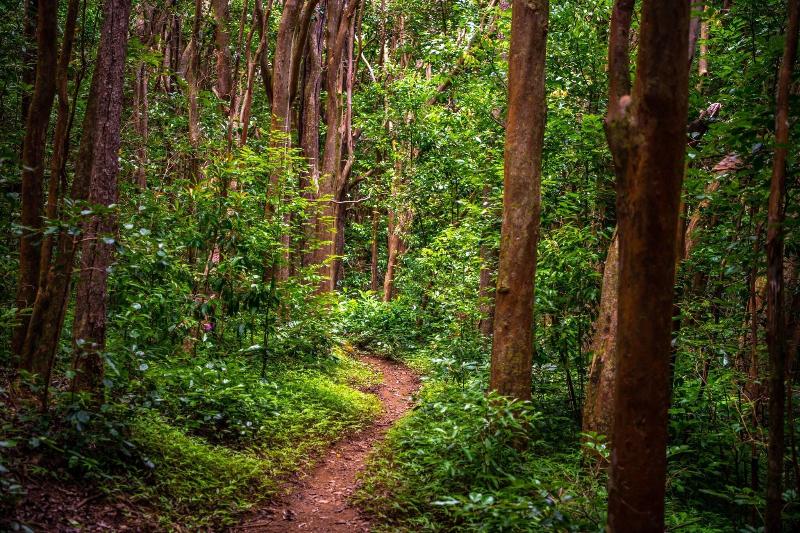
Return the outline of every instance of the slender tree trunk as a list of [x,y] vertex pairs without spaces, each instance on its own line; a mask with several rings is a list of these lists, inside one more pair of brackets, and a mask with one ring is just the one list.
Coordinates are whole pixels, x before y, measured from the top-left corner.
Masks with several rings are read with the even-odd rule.
[[[104,16],[94,74],[87,102],[83,125],[83,134],[76,159],[75,175],[71,190],[71,199],[76,202],[91,200],[90,189],[96,184],[115,182],[118,165],[119,132],[123,100],[122,92],[130,0],[108,0],[103,7]],[[79,234],[61,233],[57,253],[48,272],[45,289],[37,294],[23,350],[22,368],[41,376],[43,382],[42,403],[46,405],[48,383],[60,336],[73,268],[76,249],[86,236],[85,230]],[[97,342],[104,340],[104,330],[95,327],[98,321],[104,323],[105,301],[81,302],[80,309],[76,306],[75,339],[85,339],[76,353],[76,363],[82,374],[75,378],[82,380],[79,388],[84,389],[83,383],[93,384],[102,382],[102,376],[86,372],[97,370],[100,347]],[[104,266],[101,273],[86,269],[81,275],[95,280],[106,275]],[[103,320],[98,319],[96,309],[89,309],[95,304],[103,306]],[[84,264],[91,260],[89,255],[82,260]],[[108,247],[101,239],[99,245]],[[91,220],[84,227],[91,225]]]
[[700,39],[700,49],[698,61],[698,72],[699,76],[707,76],[709,72],[708,65],[708,50],[709,28],[709,23],[705,20],[701,22]]
[[[348,193],[350,176],[355,159],[355,143],[352,125],[352,97],[355,72],[354,48],[356,27],[356,17],[351,15],[349,19],[349,27],[347,40],[346,71],[343,82],[345,86],[345,107],[341,133],[342,138],[340,143],[346,154],[346,159],[343,167],[338,171],[340,175],[337,197],[338,202],[335,206],[334,231],[335,238],[333,251],[335,257],[331,265],[331,287],[333,291],[343,276],[342,260],[345,244],[345,229],[348,207],[345,202]],[[360,0],[356,0],[356,7]]]
[[[84,136],[90,138],[83,142],[92,142],[90,160],[82,170],[88,173],[89,192],[88,199],[91,204],[109,206],[117,201],[117,181],[121,118],[123,103],[123,82],[131,1],[127,0],[107,0],[104,9],[104,18],[90,100],[96,107],[88,112]],[[111,264],[113,245],[105,241],[104,237],[115,232],[115,218],[113,214],[92,215],[82,226],[81,270],[77,286],[73,338],[75,346],[74,369],[76,373],[73,383],[74,390],[90,392],[96,402],[102,398],[104,368],[102,353],[105,348],[107,283],[108,269]]]
[[[290,107],[290,84],[292,68],[292,45],[300,13],[303,6],[302,0],[286,0],[284,5],[276,41],[273,65],[272,88],[272,131],[287,136],[291,132]],[[289,140],[285,137],[278,140],[275,145],[288,145]]]
[[12,336],[12,352],[17,355],[21,354],[30,316],[30,309],[34,302],[38,286],[41,247],[40,242],[41,238],[45,142],[56,86],[58,26],[58,0],[39,0],[36,36],[37,51],[36,80],[28,111],[22,154],[22,165],[21,212],[20,223],[23,228],[19,248],[19,274],[16,297],[17,319],[19,323]]
[[200,50],[200,29],[202,22],[202,14],[203,0],[195,0],[195,10],[190,39],[186,55],[187,59],[186,78],[187,86],[189,142],[191,149],[190,160],[190,181],[195,182],[200,179],[199,156],[199,147],[201,136],[198,97],[199,88]]
[[326,41],[327,47],[326,91],[327,95],[326,109],[327,131],[319,181],[319,198],[329,197],[329,201],[324,201],[316,220],[316,239],[323,244],[315,251],[314,262],[321,265],[320,273],[324,277],[320,288],[322,292],[335,290],[335,262],[332,258],[336,253],[337,202],[346,184],[342,182],[341,162],[342,154],[343,121],[341,116],[340,93],[343,79],[342,64],[350,22],[359,0],[348,0],[347,4],[342,0],[330,0],[328,4]]
[[[244,146],[247,142],[253,95],[255,80],[256,68],[260,61],[261,56],[265,53],[268,33],[268,15],[269,11],[265,12],[260,7],[255,10],[256,15],[253,22],[254,27],[260,27],[260,35],[259,44],[252,56],[248,53],[247,72],[245,88],[240,116],[240,122],[242,127],[239,146]],[[256,0],[257,6],[260,6],[260,0]]]
[[[613,414],[616,360],[617,312],[617,299],[619,268],[618,235],[615,229],[606,257],[598,318],[594,325],[594,335],[592,343],[592,357],[586,391],[582,427],[584,432],[593,432],[607,436],[607,441],[611,441],[613,426]],[[635,0],[616,0],[612,11],[608,50],[609,90],[608,107],[605,123],[606,138],[612,157],[615,177],[618,184],[622,182],[626,170],[628,154],[627,129],[625,122],[625,113],[630,97],[630,30]]]
[[[23,33],[24,37],[24,48],[22,52],[22,61],[23,65],[22,80],[26,87],[34,87],[36,76],[37,46],[38,0],[25,0],[24,23]],[[26,90],[21,96],[20,119],[20,124],[25,124],[28,118],[31,96]]]
[[593,356],[590,367],[583,410],[582,429],[586,432],[593,432],[606,436],[608,442],[612,440],[613,418],[614,386],[616,371],[617,299],[619,272],[619,242],[616,230],[608,250],[603,273],[600,303],[591,349]]
[[618,202],[620,262],[619,268],[616,384],[608,515],[608,531],[663,532],[666,470],[667,416],[669,400],[669,367],[675,262],[675,240],[684,164],[686,119],[688,107],[688,66],[685,60],[689,20],[689,2],[664,2],[660,0],[643,0],[636,81],[630,105],[622,112],[628,135],[629,151],[624,180],[618,186]]
[[[66,184],[65,168],[69,145],[69,133],[72,117],[70,111],[68,91],[68,69],[71,59],[79,7],[79,0],[69,0],[65,22],[64,33],[56,74],[56,82],[58,99],[57,116],[55,130],[53,136],[53,151],[50,163],[50,179],[48,185],[48,192],[45,217],[49,220],[55,220],[58,215],[60,197],[65,191],[61,190],[62,182]],[[43,237],[40,257],[38,291],[44,290],[47,282],[47,274],[51,261],[54,238],[52,234],[48,233]]]
[[394,288],[395,272],[402,247],[402,236],[403,224],[399,223],[398,218],[398,213],[393,209],[389,209],[387,220],[387,267],[384,279],[382,301],[387,302],[392,300],[394,296]]
[[312,18],[316,10],[318,0],[308,0],[304,4],[299,16],[297,24],[296,36],[293,43],[291,55],[291,70],[289,84],[289,101],[294,102],[297,98],[303,56],[309,41],[309,35],[312,25]]
[[509,58],[508,109],[504,161],[504,188],[503,215],[499,259],[490,383],[489,388],[503,395],[523,400],[530,399],[533,345],[533,312],[536,251],[539,233],[541,164],[545,122],[545,51],[548,23],[549,2],[544,0],[513,4]]
[[[134,174],[134,182],[143,191],[147,185],[147,174],[146,169],[148,162],[148,149],[147,145],[149,133],[148,122],[148,92],[149,68],[146,62],[142,61],[135,68],[133,114],[134,129],[138,137],[136,152],[136,170]],[[137,33],[140,40],[145,46],[149,46],[151,37],[151,18],[154,10],[143,1],[140,5],[140,14],[138,24]]]
[[[300,145],[308,164],[308,172],[301,182],[304,197],[312,201],[319,186],[319,167],[320,145],[319,133],[320,117],[320,101],[322,65],[322,35],[324,19],[320,13],[309,34],[303,69],[303,89],[300,126]],[[310,246],[314,235],[314,213],[311,212],[304,228],[304,239],[306,244],[300,264],[306,266],[313,263],[314,253],[306,249]]]
[[691,66],[697,51],[697,42],[701,31],[703,10],[705,9],[705,0],[691,0],[691,14],[689,30],[688,49],[688,64]]
[[[492,335],[494,327],[494,303],[495,295],[494,290],[495,286],[493,278],[497,268],[497,250],[484,241],[481,242],[479,252],[481,263],[481,267],[479,275],[479,309],[481,316],[478,324],[478,328],[481,334],[488,337]],[[482,193],[484,207],[488,208],[490,204],[490,199],[491,187],[488,183],[484,185]]]
[[230,16],[228,0],[212,0],[211,5],[215,23],[214,33],[216,48],[215,54],[216,58],[216,95],[224,102],[226,107],[230,105],[233,86],[232,72],[231,69],[230,36],[228,26]]
[[[292,56],[293,44],[303,4],[302,0],[286,0],[284,5],[275,46],[272,76],[272,100],[271,145],[275,148],[288,149],[291,144],[291,92]],[[279,281],[288,279],[290,267],[289,249],[290,245],[290,237],[287,233],[281,236],[283,249],[283,260],[278,264],[277,277]],[[269,177],[274,201],[280,201],[283,195],[280,185],[281,171],[277,170]],[[268,212],[275,208],[268,201]],[[290,221],[287,213],[286,222]]]
[[377,209],[373,209],[372,214],[372,226],[371,249],[370,272],[370,291],[377,292],[379,288],[378,275],[378,240],[379,214]]
[[[629,56],[630,28],[634,5],[634,0],[616,0],[612,14],[609,47],[609,105],[605,123],[605,133],[612,156],[617,184],[622,183],[629,155],[628,129],[625,112],[630,104],[630,77]],[[593,355],[584,405],[583,430],[606,435],[611,441],[613,426],[614,364],[617,331],[615,326],[608,328],[611,323],[616,324],[617,302],[617,290],[603,288],[601,294],[600,313],[594,326]],[[690,136],[689,143],[695,145],[708,129],[708,120],[719,111],[719,104],[711,104],[698,118],[689,125]],[[676,243],[675,261],[685,257],[683,249],[689,249],[692,242],[689,230],[684,234],[682,220],[676,226],[680,240],[686,238],[684,247]],[[617,280],[619,267],[607,258],[603,272],[613,271],[612,280]],[[618,262],[618,253],[610,248],[619,245],[612,240],[607,256]],[[598,386],[602,390],[593,390]],[[605,313],[613,313],[613,317]]]
[[767,237],[767,343],[770,367],[769,382],[769,432],[767,486],[767,506],[765,518],[765,528],[768,533],[774,533],[782,530],[781,512],[783,507],[782,482],[784,446],[785,360],[787,345],[784,314],[783,278],[786,171],[789,137],[789,101],[792,77],[797,50],[798,28],[800,21],[800,0],[790,0],[788,21],[783,58],[781,64],[778,81],[775,120],[775,147],[769,201]]

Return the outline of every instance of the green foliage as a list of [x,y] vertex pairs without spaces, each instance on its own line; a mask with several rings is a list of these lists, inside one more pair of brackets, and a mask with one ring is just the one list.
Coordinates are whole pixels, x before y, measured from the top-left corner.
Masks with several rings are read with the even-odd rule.
[[[581,477],[579,465],[559,463],[559,457],[543,453],[550,448],[542,440],[541,414],[536,413],[530,404],[516,402],[491,394],[486,396],[475,380],[467,388],[439,383],[427,385],[421,394],[421,406],[396,426],[373,458],[366,472],[365,482],[356,500],[392,527],[396,526],[402,530],[448,531],[460,529],[474,531],[533,531],[545,529],[580,530],[594,529],[598,521],[587,520],[588,502],[576,490],[600,488],[598,480]],[[566,479],[571,475],[578,475],[580,479]]]
[[181,430],[166,423],[157,413],[137,418],[132,425],[132,439],[147,457],[150,470],[143,478],[135,477],[120,483],[115,489],[127,492],[133,490],[136,498],[148,507],[157,509],[165,526],[175,519],[189,528],[207,528],[235,524],[239,513],[249,508],[256,502],[276,492],[275,478],[271,476],[270,463],[252,453],[235,451],[221,446],[210,445],[202,439],[188,436]]
[[336,435],[340,431],[357,427],[377,414],[381,406],[375,397],[334,382],[317,369],[281,365],[268,367],[267,378],[260,378],[245,361],[230,359],[226,361],[209,361],[199,364],[178,363],[169,367],[153,369],[151,397],[168,418],[180,426],[211,441],[244,446],[262,446],[266,449],[293,446],[301,448],[306,444],[292,441],[313,440],[318,436]]

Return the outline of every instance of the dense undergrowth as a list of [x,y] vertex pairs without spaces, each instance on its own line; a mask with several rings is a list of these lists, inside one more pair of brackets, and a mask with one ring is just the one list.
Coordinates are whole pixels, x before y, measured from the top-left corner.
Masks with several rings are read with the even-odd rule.
[[[66,391],[53,399],[57,411],[45,419],[24,405],[3,415],[2,503],[7,512],[13,505],[25,505],[26,483],[89,483],[112,498],[129,502],[137,515],[165,527],[178,523],[187,528],[216,528],[238,522],[242,512],[277,493],[282,478],[310,462],[333,441],[371,422],[381,411],[376,396],[359,391],[381,379],[369,367],[338,349],[327,358],[311,361],[275,362],[268,365],[263,380],[250,361],[239,358],[193,360],[189,363],[151,366],[142,372],[138,392],[94,412]],[[68,420],[69,426],[61,425],[58,420]]]
[[[563,389],[564,369],[544,362],[534,367],[534,399],[530,402],[514,402],[487,394],[489,347],[473,328],[461,329],[461,322],[433,318],[416,327],[403,320],[413,317],[413,303],[401,298],[389,305],[367,299],[349,302],[351,314],[363,318],[359,332],[352,332],[361,346],[407,362],[425,374],[418,407],[394,427],[372,456],[355,499],[387,531],[532,531],[549,530],[602,531],[605,523],[607,478],[600,461],[609,457],[603,436],[582,434]],[[735,394],[721,385],[731,378],[721,374],[707,385],[713,392],[698,398],[698,380],[686,380],[676,392],[676,407],[672,410],[667,509],[668,529],[683,531],[749,531],[746,520],[763,502],[735,481],[735,475],[726,464],[738,443],[736,433],[719,424],[717,409],[733,408]],[[540,352],[548,339],[539,340]],[[706,465],[720,470],[713,474]]]

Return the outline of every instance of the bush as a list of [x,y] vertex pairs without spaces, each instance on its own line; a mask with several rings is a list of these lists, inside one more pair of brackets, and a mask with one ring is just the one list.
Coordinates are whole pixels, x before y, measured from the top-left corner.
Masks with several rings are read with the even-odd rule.
[[[485,395],[474,380],[467,388],[440,383],[427,386],[422,395],[420,407],[395,427],[371,461],[365,474],[365,482],[357,495],[357,501],[389,525],[412,530],[530,531],[545,528],[569,529],[597,523],[573,512],[575,507],[586,507],[586,501],[560,488],[576,482],[563,479],[572,472],[557,462],[535,455],[540,438],[540,416],[529,403],[512,401],[493,394]],[[518,450],[516,445],[525,443],[525,451]]]

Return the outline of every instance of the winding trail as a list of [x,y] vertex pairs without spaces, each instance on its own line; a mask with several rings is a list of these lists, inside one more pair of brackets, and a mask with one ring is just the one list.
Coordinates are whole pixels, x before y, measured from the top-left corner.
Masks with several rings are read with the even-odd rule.
[[366,390],[378,396],[383,406],[383,413],[373,425],[337,443],[326,452],[324,456],[311,472],[298,474],[291,482],[288,496],[275,500],[267,507],[261,509],[247,521],[238,527],[236,531],[249,532],[283,533],[287,532],[352,533],[369,532],[370,524],[348,500],[357,487],[356,475],[364,468],[367,455],[384,436],[393,423],[412,407],[411,395],[419,389],[419,377],[409,368],[403,364],[373,356],[363,355],[359,358],[383,375],[382,383]]

